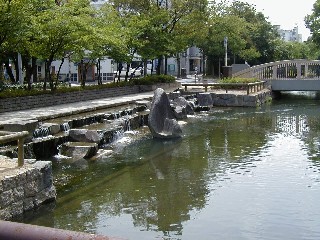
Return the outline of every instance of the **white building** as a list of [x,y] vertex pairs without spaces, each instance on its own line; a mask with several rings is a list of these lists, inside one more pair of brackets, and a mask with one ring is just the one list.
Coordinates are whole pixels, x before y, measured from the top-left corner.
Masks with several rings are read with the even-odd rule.
[[298,26],[296,26],[291,30],[284,30],[280,28],[280,25],[275,25],[276,28],[282,40],[283,40],[287,42],[302,42],[302,34],[299,34],[298,30]]

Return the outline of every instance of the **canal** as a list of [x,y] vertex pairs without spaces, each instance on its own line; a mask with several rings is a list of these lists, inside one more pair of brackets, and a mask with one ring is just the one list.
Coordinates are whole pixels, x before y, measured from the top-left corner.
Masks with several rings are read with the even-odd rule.
[[177,140],[165,141],[153,140],[147,129],[126,134],[111,146],[105,146],[106,150],[112,149],[113,153],[94,161],[82,160],[72,162],[62,158],[54,160],[54,172],[58,195],[56,203],[49,205],[26,217],[23,221],[32,224],[140,240],[161,239],[171,240],[188,239],[320,239],[320,101],[311,94],[290,93],[279,100],[259,108],[214,108],[209,112],[204,112],[188,118],[183,126],[183,137]]

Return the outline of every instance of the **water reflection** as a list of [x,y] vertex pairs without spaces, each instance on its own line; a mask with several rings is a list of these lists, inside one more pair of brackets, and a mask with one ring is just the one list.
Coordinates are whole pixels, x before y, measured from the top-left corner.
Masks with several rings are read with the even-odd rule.
[[188,119],[188,124],[184,126],[184,135],[182,139],[171,141],[156,141],[146,134],[128,143],[121,141],[112,155],[94,162],[86,162],[86,169],[76,163],[69,165],[59,164],[55,166],[55,173],[58,180],[64,176],[68,176],[59,187],[59,196],[54,210],[50,210],[46,217],[38,216],[25,221],[48,226],[125,237],[129,239],[308,239],[319,239],[320,235],[318,228],[320,213],[320,207],[316,200],[320,197],[319,181],[320,177],[319,124],[318,103],[313,99],[303,99],[299,98],[279,101],[260,109],[242,108],[223,108],[215,109],[208,114],[202,114]]

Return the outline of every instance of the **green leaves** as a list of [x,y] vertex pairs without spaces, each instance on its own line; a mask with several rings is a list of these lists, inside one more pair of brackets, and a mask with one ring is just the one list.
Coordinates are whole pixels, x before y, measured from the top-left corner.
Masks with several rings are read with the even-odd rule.
[[311,33],[312,39],[312,41],[318,46],[320,46],[320,1],[318,0],[316,0],[313,6],[313,12],[305,17],[305,22],[307,29],[308,27]]

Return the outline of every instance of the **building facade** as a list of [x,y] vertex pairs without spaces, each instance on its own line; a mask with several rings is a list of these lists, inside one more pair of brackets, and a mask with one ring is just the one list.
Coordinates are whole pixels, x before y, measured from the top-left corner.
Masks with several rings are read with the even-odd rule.
[[295,26],[293,29],[289,30],[284,30],[280,28],[280,25],[275,25],[276,28],[279,35],[280,35],[281,39],[287,42],[302,42],[302,34],[299,34],[298,27],[299,26]]

